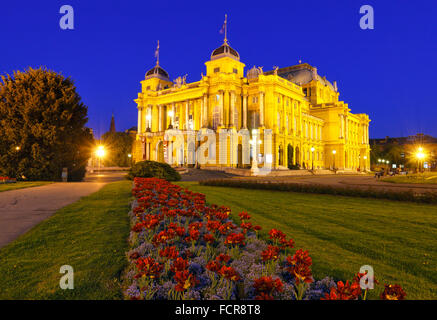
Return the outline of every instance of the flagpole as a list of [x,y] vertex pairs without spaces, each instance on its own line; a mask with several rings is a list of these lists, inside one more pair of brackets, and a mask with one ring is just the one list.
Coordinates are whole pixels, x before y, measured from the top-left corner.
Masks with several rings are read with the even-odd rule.
[[156,65],[159,66],[159,50],[160,48],[159,43],[159,39],[157,42],[156,56],[157,60]]
[[227,45],[227,14],[225,14],[225,28],[224,32],[225,30],[225,36],[224,41]]

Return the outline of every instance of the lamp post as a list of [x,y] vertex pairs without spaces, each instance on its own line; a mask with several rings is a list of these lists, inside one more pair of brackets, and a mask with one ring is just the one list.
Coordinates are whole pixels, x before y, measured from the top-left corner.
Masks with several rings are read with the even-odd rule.
[[132,165],[132,154],[128,153],[130,154],[127,155],[129,159],[129,163],[131,167]]
[[333,157],[333,169],[335,173],[335,160],[336,150],[334,150],[332,151]]
[[421,163],[425,157],[425,152],[424,154],[423,149],[424,148],[420,147],[419,146],[418,151],[416,154],[416,157],[418,161],[418,166],[419,172],[422,172],[422,167]]
[[105,151],[104,146],[101,145],[97,148],[96,153],[96,154],[99,160],[99,172],[101,168],[101,160],[105,155]]
[[311,147],[312,157],[312,171],[314,171],[314,154],[315,148],[313,147]]
[[364,161],[364,172],[366,172],[367,168],[367,156],[365,156],[363,157]]
[[171,111],[168,111],[168,115],[170,119],[170,123],[168,127],[168,129],[173,129],[172,120],[174,116],[174,114],[173,110],[169,110]]

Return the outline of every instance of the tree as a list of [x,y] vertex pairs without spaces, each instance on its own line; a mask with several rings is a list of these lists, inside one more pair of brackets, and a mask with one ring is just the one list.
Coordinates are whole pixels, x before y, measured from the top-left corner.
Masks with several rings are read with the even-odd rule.
[[69,174],[68,179],[76,181],[83,178],[93,143],[93,138],[90,129],[84,127],[87,122],[87,107],[82,103],[72,80],[52,71],[43,68],[35,69],[30,68],[23,72],[17,71],[12,75],[2,75],[0,83],[0,174],[21,179],[25,178],[31,180],[60,180],[63,167],[67,167]]
[[130,160],[128,154],[132,153],[133,138],[128,133],[120,132],[106,132],[102,137],[102,143],[108,151],[105,157],[104,162],[105,166],[114,166],[127,167],[131,165]]

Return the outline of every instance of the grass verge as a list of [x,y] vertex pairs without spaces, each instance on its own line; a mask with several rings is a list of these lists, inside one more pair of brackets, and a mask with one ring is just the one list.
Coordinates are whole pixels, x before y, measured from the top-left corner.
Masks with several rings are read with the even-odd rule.
[[44,181],[33,181],[31,182],[26,182],[6,183],[0,183],[0,192],[13,190],[27,188],[41,186],[53,183],[54,182]]
[[[127,263],[125,256],[127,249],[127,239],[129,232],[129,225],[128,212],[132,181],[121,181],[108,184],[99,191],[57,211],[53,216],[39,224],[30,231],[0,250],[0,299],[120,299],[122,296],[119,277]],[[74,290],[60,290],[59,282],[62,276],[59,268],[64,265],[71,265],[74,270]]]
[[[208,203],[229,206],[232,210],[232,217],[237,219],[237,214],[243,210],[252,215],[253,223],[263,226],[264,237],[271,228],[278,228],[294,239],[298,248],[308,249],[313,260],[313,271],[316,278],[320,279],[327,275],[343,280],[350,279],[364,265],[371,265],[374,269],[376,278],[382,283],[399,284],[406,289],[408,299],[437,299],[437,293],[437,209],[435,205],[341,196],[234,188],[205,186],[192,182],[178,182],[177,184],[206,195]],[[369,297],[376,298],[376,290]]]
[[405,175],[401,175],[390,177],[383,178],[381,181],[394,183],[413,184],[437,184],[437,173],[435,172],[428,172],[424,173],[416,174]]

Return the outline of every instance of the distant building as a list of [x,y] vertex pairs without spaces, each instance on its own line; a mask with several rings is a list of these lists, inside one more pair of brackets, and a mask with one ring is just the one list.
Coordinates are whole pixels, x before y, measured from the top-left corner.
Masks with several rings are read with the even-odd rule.
[[110,126],[109,132],[114,133],[116,132],[115,124],[114,115],[113,113],[112,116]]

